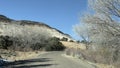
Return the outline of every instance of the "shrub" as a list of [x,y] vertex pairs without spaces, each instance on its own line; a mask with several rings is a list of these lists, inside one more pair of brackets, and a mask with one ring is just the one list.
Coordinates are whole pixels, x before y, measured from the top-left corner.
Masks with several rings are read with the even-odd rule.
[[85,40],[81,40],[81,43],[87,44],[88,42]]
[[0,48],[6,49],[13,44],[13,42],[9,36],[0,36]]
[[62,41],[68,41],[68,38],[63,37],[61,40]]
[[65,48],[61,42],[58,42],[61,40],[58,38],[54,37],[44,40],[46,39],[39,40],[35,41],[37,40],[32,40],[30,41],[26,39],[22,38],[14,37],[4,36],[0,36],[0,48],[3,49],[15,50],[19,51],[23,51],[38,50],[44,50],[42,49],[49,51],[58,51],[66,49]]
[[103,49],[98,49],[97,51],[89,50],[83,51],[83,54],[87,61],[88,60],[92,62],[102,63],[107,64],[107,63],[110,64],[111,62],[112,56],[112,52],[109,50],[105,48]]
[[58,38],[54,37],[52,38],[51,38],[47,40],[48,42],[45,48],[45,50],[50,51],[57,51],[64,50],[65,49],[65,45],[64,47],[63,45],[59,40]]
[[43,44],[41,43],[37,43],[32,45],[29,47],[33,50],[39,50],[43,48],[43,46],[44,48],[46,44],[45,43]]
[[71,42],[75,42],[72,40],[68,41]]
[[52,40],[53,41],[60,41],[60,38],[54,37],[50,38],[49,37],[48,41]]
[[59,38],[53,37],[51,38],[50,38],[41,42],[33,44],[34,45],[31,45],[32,50],[40,50],[53,51],[59,51],[64,49],[65,48],[62,44],[60,41],[59,43],[60,39]]
[[82,54],[80,49],[78,48],[68,48],[65,50],[65,54],[70,56],[75,57],[80,59],[84,59],[84,58],[83,54]]
[[79,39],[78,41],[75,42],[80,43]]

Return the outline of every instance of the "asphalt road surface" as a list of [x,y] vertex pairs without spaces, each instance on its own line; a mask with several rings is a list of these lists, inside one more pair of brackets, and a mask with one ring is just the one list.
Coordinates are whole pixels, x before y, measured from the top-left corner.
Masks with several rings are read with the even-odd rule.
[[84,62],[78,59],[67,57],[63,55],[64,53],[65,52],[57,51],[53,51],[55,52],[50,52],[43,54],[39,55],[38,58],[27,60],[16,61],[8,64],[2,67],[0,67],[1,68],[95,68],[95,67],[91,65],[86,62]]

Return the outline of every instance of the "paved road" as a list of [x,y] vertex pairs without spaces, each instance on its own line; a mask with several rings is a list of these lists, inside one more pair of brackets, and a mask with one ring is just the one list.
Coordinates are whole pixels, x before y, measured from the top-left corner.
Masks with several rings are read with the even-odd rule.
[[65,57],[63,54],[64,54],[64,52],[60,52],[56,51],[57,52],[51,52],[43,54],[38,56],[39,58],[28,60],[21,61],[17,61],[9,65],[8,64],[8,68],[95,68],[86,62],[84,62],[74,58]]

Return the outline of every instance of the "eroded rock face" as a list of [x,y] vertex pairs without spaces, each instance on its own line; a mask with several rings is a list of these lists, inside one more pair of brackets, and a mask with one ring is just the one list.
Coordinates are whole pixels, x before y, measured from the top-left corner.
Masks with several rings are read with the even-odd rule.
[[22,20],[18,21],[7,18],[6,16],[0,15],[0,35],[4,35],[2,36],[6,35],[11,36],[24,36],[22,37],[27,36],[32,36],[33,34],[36,35],[34,34],[38,35],[42,33],[43,33],[52,37],[56,37],[60,38],[60,39],[64,37],[67,38],[69,39],[67,40],[72,40],[72,39],[69,35],[65,34],[62,32],[58,30],[47,25],[43,23],[32,21]]

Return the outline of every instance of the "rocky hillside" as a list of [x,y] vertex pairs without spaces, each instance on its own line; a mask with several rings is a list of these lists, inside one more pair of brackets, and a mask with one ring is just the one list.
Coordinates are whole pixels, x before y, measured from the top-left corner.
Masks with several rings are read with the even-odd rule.
[[6,36],[6,35],[10,36],[14,36],[29,37],[35,35],[37,36],[38,35],[42,33],[44,33],[44,35],[52,37],[56,37],[60,38],[60,39],[64,37],[67,38],[69,39],[67,40],[72,40],[72,39],[69,35],[64,33],[60,31],[45,24],[40,22],[31,21],[25,20],[19,20],[19,21],[11,19],[3,15],[0,15],[0,35]]

